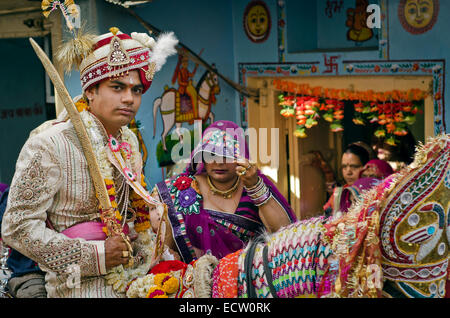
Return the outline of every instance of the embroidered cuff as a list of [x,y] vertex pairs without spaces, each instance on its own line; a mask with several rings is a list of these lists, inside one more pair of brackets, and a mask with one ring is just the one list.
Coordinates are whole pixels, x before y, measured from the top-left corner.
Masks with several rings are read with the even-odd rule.
[[107,274],[105,262],[105,241],[90,241],[88,242],[95,245],[96,259],[98,267],[97,268],[99,274],[101,275],[105,275]]

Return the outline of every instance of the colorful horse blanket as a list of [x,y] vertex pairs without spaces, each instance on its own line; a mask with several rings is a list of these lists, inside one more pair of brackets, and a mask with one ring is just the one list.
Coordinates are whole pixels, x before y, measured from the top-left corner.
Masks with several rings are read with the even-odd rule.
[[[381,184],[366,192],[344,217],[337,219],[316,218],[296,223],[249,245],[239,253],[235,253],[220,260],[214,271],[211,296],[218,297],[225,295],[232,297],[384,297],[439,298],[445,297],[448,274],[450,235],[450,135],[443,135],[430,139],[426,145],[418,147],[413,163],[398,173],[389,177]],[[229,269],[234,261],[236,269]]]
[[248,297],[382,297],[445,298],[448,281],[450,235],[450,135],[442,135],[431,139],[427,144],[418,147],[413,163],[375,187],[363,193],[360,198],[342,218],[319,217],[294,223],[273,234],[266,234],[253,240],[244,248],[226,256],[219,260],[208,254],[201,257],[193,264],[193,287],[192,296],[225,298]]

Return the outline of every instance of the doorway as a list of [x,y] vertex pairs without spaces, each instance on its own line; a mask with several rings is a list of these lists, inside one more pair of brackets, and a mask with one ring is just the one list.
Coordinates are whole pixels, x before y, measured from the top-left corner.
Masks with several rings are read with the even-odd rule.
[[[258,101],[248,99],[248,126],[257,130],[261,128],[278,128],[280,132],[278,141],[269,140],[269,143],[276,142],[278,146],[279,160],[278,169],[273,169],[258,161],[260,169],[272,179],[282,194],[288,199],[298,218],[303,219],[322,214],[322,207],[327,198],[326,190],[327,182],[323,167],[317,164],[313,155],[318,153],[332,172],[336,180],[341,180],[340,161],[343,149],[347,144],[356,141],[363,141],[370,144],[373,133],[373,128],[366,126],[357,126],[351,122],[352,116],[348,113],[352,108],[351,102],[346,105],[345,130],[337,133],[331,132],[329,128],[329,123],[320,118],[318,125],[308,130],[308,137],[303,139],[295,137],[296,122],[295,118],[285,118],[280,115],[281,108],[278,104],[278,96],[281,92],[276,90],[272,83],[273,78],[267,77],[248,77],[247,84],[251,87],[264,88],[267,97]],[[300,84],[307,84],[312,87],[319,86],[340,89],[351,89],[359,91],[363,91],[369,88],[378,91],[418,89],[429,91],[434,79],[430,76],[334,76],[332,77],[290,77],[286,80]],[[434,136],[433,107],[433,100],[431,96],[424,99],[423,114],[419,115],[416,123],[409,128],[416,142],[424,142],[428,136]]]

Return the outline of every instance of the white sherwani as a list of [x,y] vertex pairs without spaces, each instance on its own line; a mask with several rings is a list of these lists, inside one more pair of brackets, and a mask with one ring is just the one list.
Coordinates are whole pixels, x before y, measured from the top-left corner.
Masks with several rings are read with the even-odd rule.
[[[83,239],[70,239],[60,232],[78,223],[99,219],[98,205],[93,184],[88,169],[88,165],[71,121],[67,121],[53,126],[28,139],[19,156],[14,177],[12,182],[7,207],[2,224],[2,237],[7,244],[38,263],[41,269],[46,272],[46,287],[49,297],[124,297],[124,294],[115,292],[106,282],[105,254],[104,241],[87,241]],[[134,141],[138,149],[138,142],[136,137]],[[133,169],[138,176],[142,173]],[[45,224],[47,219],[51,226]]]

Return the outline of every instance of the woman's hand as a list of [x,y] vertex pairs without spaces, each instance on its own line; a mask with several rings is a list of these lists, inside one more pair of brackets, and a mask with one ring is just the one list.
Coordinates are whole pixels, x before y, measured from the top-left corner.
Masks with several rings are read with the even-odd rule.
[[236,161],[237,165],[236,168],[236,172],[240,177],[245,187],[250,188],[256,185],[258,181],[258,171],[257,167],[255,163],[251,163],[248,159],[242,158]]

